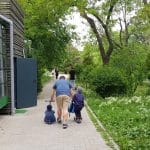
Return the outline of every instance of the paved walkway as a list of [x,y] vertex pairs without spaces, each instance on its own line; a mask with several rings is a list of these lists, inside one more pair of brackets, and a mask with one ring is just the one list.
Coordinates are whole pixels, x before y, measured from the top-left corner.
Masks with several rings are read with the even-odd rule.
[[[73,120],[73,113],[71,116],[69,120],[69,127],[66,129],[62,129],[62,125],[58,124],[48,125],[44,124],[43,121],[44,113],[47,102],[44,101],[48,99],[49,99],[51,86],[52,84],[49,83],[45,85],[45,86],[42,93],[39,95],[38,99],[38,103],[37,107],[28,108],[26,113],[20,114],[16,114],[13,116],[0,116],[0,150],[110,150],[110,148],[106,145],[104,141],[100,135],[96,130],[94,126],[90,120],[85,109],[85,107],[82,112],[83,118],[83,122],[80,124],[76,124]],[[54,108],[55,108],[55,104],[53,103]]]

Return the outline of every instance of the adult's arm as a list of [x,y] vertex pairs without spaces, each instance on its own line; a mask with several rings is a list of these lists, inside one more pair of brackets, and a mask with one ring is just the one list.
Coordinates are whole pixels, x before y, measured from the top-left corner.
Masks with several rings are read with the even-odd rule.
[[54,89],[52,89],[51,97],[51,101],[55,101],[54,97],[55,97],[56,90]]
[[75,94],[72,88],[71,87],[70,92],[71,98],[73,98],[74,94]]

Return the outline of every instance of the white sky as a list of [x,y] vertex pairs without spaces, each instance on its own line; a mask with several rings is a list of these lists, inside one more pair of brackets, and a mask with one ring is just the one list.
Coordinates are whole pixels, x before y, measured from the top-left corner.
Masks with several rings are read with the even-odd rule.
[[67,16],[67,20],[68,18],[67,22],[68,24],[75,25],[75,29],[74,30],[77,34],[79,36],[80,40],[76,41],[75,39],[72,44],[78,49],[81,50],[83,50],[83,45],[82,43],[89,40],[87,40],[88,38],[88,33],[89,29],[90,29],[88,24],[85,19],[82,18],[79,13],[75,12],[76,13],[73,13],[69,16]]

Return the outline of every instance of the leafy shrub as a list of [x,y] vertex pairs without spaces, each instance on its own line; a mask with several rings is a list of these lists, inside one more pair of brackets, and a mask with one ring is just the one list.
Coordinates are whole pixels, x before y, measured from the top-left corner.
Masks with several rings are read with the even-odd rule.
[[92,79],[93,75],[91,78],[91,76],[93,69],[93,65],[87,65],[85,66],[81,64],[82,65],[78,65],[76,68],[76,75],[77,79],[80,83],[81,85],[87,88],[88,87],[89,87],[92,81]]
[[124,73],[122,73],[118,70],[116,68],[104,67],[100,70],[99,70],[95,76],[94,78],[93,76],[93,85],[94,89],[96,92],[97,93],[103,97],[106,97],[119,95],[123,95],[127,93],[127,89],[128,85],[126,81],[126,79],[123,74]]
[[150,141],[149,143],[150,135],[150,128],[149,123],[150,125],[150,118],[149,120],[150,113],[149,109],[150,105],[150,96],[144,97],[136,97],[138,96],[130,97],[121,97],[123,98],[117,97],[113,97],[105,98],[105,101],[100,98],[96,97],[98,98],[89,97],[90,93],[87,98],[87,102],[88,104],[101,122],[117,144],[119,145],[120,149],[121,150],[149,150],[150,148]]
[[[143,81],[146,77],[146,67],[145,63],[147,56],[147,52],[145,51],[149,50],[144,45],[137,43],[129,43],[128,47],[124,47],[120,49],[115,50],[111,58],[111,60],[110,65],[114,67],[119,69],[121,72],[121,69],[124,73],[128,82],[128,95],[133,95],[136,90],[138,86],[138,85],[142,84]],[[149,60],[148,58],[147,60]],[[147,63],[148,65],[148,62]]]
[[150,81],[150,73],[149,71],[147,76]]
[[41,92],[42,90],[42,79],[43,71],[40,69],[38,69],[37,74],[37,92]]
[[144,95],[150,95],[150,85],[147,90],[147,93]]

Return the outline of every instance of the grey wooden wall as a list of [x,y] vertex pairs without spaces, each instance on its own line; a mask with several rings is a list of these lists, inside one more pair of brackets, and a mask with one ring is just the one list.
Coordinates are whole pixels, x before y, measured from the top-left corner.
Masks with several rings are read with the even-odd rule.
[[[14,57],[23,57],[24,38],[24,28],[23,19],[24,17],[23,12],[18,4],[16,0],[0,0],[0,14],[5,16],[13,21],[14,31],[14,42],[13,40],[14,46]],[[7,53],[7,87],[7,93],[10,100],[11,97],[11,84],[10,61],[10,49],[9,44],[10,38],[9,34],[9,30],[7,27],[6,34],[6,41],[7,45],[6,49]],[[1,110],[0,109],[0,113],[5,113],[10,114],[11,110],[11,100],[8,105]]]

